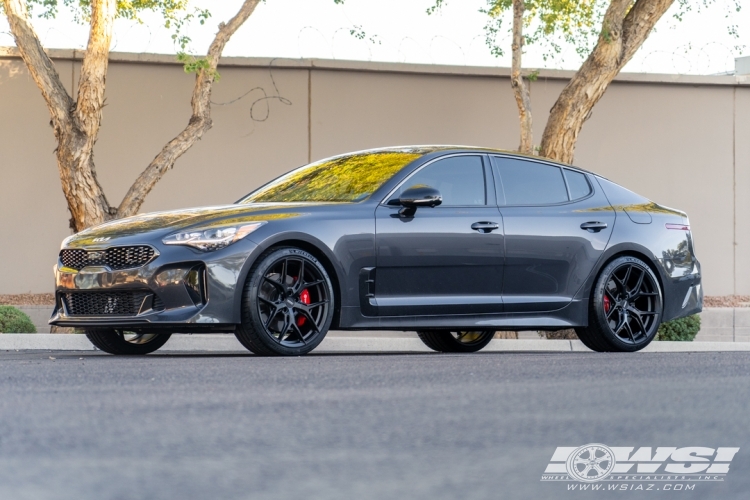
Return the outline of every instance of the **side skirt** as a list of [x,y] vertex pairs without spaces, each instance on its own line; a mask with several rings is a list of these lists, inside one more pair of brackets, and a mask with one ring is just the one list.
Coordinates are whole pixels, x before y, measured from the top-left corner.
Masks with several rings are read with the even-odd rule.
[[587,326],[588,318],[588,301],[574,300],[563,308],[553,311],[538,313],[479,314],[471,315],[407,316],[389,316],[371,317],[363,316],[359,307],[342,307],[338,330],[371,330],[375,329],[408,331],[420,329],[443,329],[452,328],[484,330],[488,329],[507,330],[555,330]]

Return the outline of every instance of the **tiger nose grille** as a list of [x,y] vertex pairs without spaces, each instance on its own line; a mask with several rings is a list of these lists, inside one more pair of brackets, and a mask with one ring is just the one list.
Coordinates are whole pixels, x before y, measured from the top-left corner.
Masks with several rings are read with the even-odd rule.
[[149,294],[145,292],[69,292],[63,294],[63,299],[69,316],[137,316],[144,298]]
[[60,260],[65,267],[80,270],[87,266],[106,266],[113,270],[118,270],[141,267],[151,260],[155,254],[154,249],[148,246],[130,246],[126,247],[115,247],[100,251],[88,251],[80,249],[70,249],[62,250],[60,256]]

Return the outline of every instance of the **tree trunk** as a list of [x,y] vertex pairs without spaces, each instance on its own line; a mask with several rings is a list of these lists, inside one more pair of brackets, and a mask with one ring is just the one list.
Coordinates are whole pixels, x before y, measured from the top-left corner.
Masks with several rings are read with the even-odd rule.
[[196,75],[192,99],[192,115],[185,129],[167,144],[135,181],[122,201],[117,211],[117,217],[124,217],[136,214],[148,194],[167,171],[173,167],[177,159],[183,154],[209,130],[212,126],[210,101],[213,83],[215,79],[218,62],[225,45],[240,26],[247,20],[261,0],[245,0],[238,13],[226,24],[222,23],[219,30],[208,51],[207,57],[208,67],[200,70]]
[[525,8],[524,0],[513,0],[513,29],[512,52],[511,84],[519,111],[520,133],[520,139],[519,152],[532,155],[533,145],[532,115],[529,91],[523,80],[521,73],[522,66],[523,34],[523,17]]
[[675,1],[673,0],[625,0],[612,0],[605,14],[598,43],[580,69],[564,89],[553,106],[542,139],[540,155],[565,163],[573,163],[576,143],[583,124],[614,78],[640,47],[649,35],[657,22]]
[[116,0],[99,0],[91,3],[92,17],[88,49],[82,65],[78,101],[74,102],[65,89],[53,64],[45,52],[30,22],[25,0],[3,0],[6,14],[17,46],[31,74],[41,91],[51,115],[51,123],[58,146],[56,150],[57,162],[63,190],[71,215],[71,228],[77,231],[106,220],[110,214],[109,205],[96,177],[93,161],[93,147],[98,133],[104,97],[104,78],[106,74],[113,22],[116,10]]
[[71,216],[71,228],[77,232],[110,219],[135,214],[152,188],[177,159],[211,128],[210,98],[217,65],[224,47],[234,33],[252,13],[260,0],[245,0],[237,15],[226,24],[222,23],[207,55],[207,67],[198,72],[192,99],[193,114],[187,126],[180,134],[167,144],[131,187],[119,208],[111,207],[97,178],[93,152],[101,123],[109,53],[118,0],[91,0],[91,21],[88,45],[82,64],[76,102],[68,94],[52,62],[45,52],[30,22],[25,0],[2,0],[12,33],[22,57],[45,100],[51,116],[51,123],[57,143],[56,156],[63,190]]

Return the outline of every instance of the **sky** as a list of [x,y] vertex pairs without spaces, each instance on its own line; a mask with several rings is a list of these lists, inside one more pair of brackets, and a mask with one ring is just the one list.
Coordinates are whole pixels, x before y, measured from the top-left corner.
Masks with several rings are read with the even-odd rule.
[[[478,11],[487,0],[450,0],[438,14],[427,16],[426,10],[435,0],[346,0],[345,5],[337,5],[331,0],[265,0],[234,36],[224,50],[224,56],[247,56],[342,59],[461,65],[510,66],[509,49],[503,57],[492,56],[485,43],[483,28],[487,17]],[[750,29],[750,4],[737,14],[733,8],[735,0],[714,0],[712,4],[686,14],[682,21],[674,20],[676,5],[658,23],[655,31],[623,71],[634,72],[694,74],[715,74],[733,71],[735,57],[750,54]],[[171,34],[156,15],[145,15],[143,24],[125,20],[117,20],[112,50],[126,52],[176,53]],[[86,27],[76,24],[70,14],[63,10],[55,20],[34,19],[34,26],[46,48],[85,48],[88,32]],[[213,16],[204,27],[195,23],[186,30],[192,41],[188,49],[195,54],[205,53],[219,22],[230,19],[241,4],[240,0],[194,0],[192,5],[209,9]],[[570,46],[552,60],[544,60],[542,47],[527,46],[523,64],[528,69],[544,68],[577,69],[582,61]],[[5,18],[0,15],[0,46],[14,46]],[[733,38],[727,30],[730,25],[738,25],[740,38]],[[363,41],[349,34],[353,28],[367,33]],[[509,48],[509,36],[505,35],[499,42]],[[705,0],[690,0],[697,5]]]

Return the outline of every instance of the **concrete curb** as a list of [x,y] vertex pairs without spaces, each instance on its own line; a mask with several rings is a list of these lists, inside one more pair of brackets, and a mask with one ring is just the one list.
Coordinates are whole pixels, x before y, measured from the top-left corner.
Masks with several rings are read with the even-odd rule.
[[[319,353],[354,353],[433,352],[417,338],[400,337],[342,336],[333,335],[326,338],[314,352]],[[96,350],[84,335],[70,334],[0,334],[0,351],[31,350],[66,351],[91,351]],[[176,334],[159,351],[200,352],[247,352],[234,336],[225,334],[203,335],[188,335]],[[482,352],[592,352],[577,340],[536,340],[524,339],[516,340],[494,339]],[[750,342],[654,342],[641,352],[699,352],[750,351]]]

